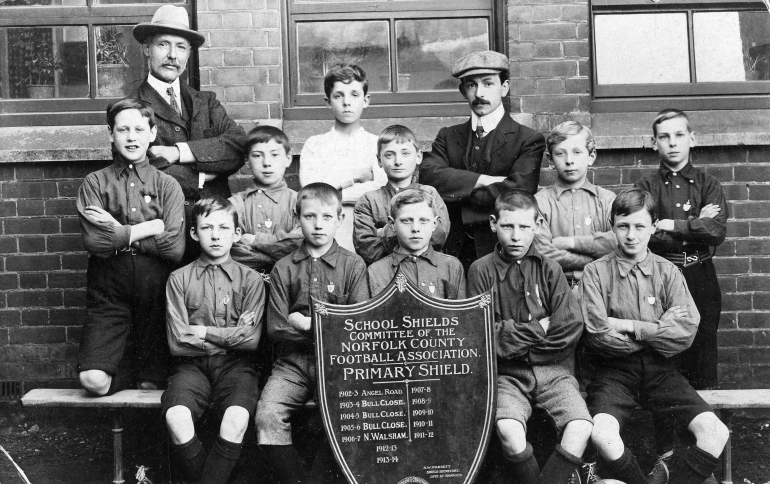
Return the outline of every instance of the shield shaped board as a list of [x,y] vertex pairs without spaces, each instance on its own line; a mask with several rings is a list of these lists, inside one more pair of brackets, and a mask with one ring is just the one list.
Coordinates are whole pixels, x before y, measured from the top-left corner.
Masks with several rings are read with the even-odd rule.
[[491,293],[464,300],[437,299],[419,290],[399,272],[382,292],[367,302],[349,306],[341,306],[313,301],[312,316],[315,331],[318,380],[318,398],[327,435],[340,468],[351,484],[402,484],[413,483],[470,484],[477,475],[493,428],[496,397],[496,378]]

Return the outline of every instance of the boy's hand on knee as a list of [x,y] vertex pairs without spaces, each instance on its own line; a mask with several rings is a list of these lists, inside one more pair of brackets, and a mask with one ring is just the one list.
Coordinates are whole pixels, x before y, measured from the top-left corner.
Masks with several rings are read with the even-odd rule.
[[309,316],[305,316],[298,312],[290,314],[288,318],[288,322],[294,327],[299,330],[304,331],[310,331],[311,327],[311,319]]

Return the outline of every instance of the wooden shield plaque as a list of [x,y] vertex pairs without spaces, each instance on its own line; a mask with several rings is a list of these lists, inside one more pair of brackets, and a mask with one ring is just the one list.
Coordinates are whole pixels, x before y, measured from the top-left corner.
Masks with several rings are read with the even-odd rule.
[[340,306],[314,301],[312,315],[315,330],[319,404],[328,438],[341,469],[351,484],[470,484],[478,473],[494,424],[496,389],[491,292],[466,300],[446,300],[433,298],[414,287],[400,272],[379,295],[367,302],[349,306]]

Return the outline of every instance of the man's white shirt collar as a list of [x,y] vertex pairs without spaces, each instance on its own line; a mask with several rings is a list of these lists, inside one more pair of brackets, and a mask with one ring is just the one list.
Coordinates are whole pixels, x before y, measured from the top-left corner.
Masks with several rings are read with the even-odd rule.
[[503,108],[502,102],[494,111],[480,118],[475,112],[471,112],[471,125],[472,131],[476,131],[479,121],[484,130],[484,136],[495,129],[505,114],[504,106]]
[[172,87],[175,93],[177,106],[181,112],[181,100],[180,83],[179,78],[175,79],[173,83],[169,84],[156,78],[150,73],[148,76],[148,82],[160,95],[166,102],[170,104],[170,99],[167,93],[168,87]]

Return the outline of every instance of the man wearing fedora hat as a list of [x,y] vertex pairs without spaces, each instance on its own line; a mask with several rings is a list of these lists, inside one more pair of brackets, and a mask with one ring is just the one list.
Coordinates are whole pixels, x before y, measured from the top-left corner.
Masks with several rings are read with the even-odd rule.
[[199,199],[217,195],[227,198],[231,195],[227,178],[238,171],[244,162],[242,147],[247,139],[243,129],[229,117],[213,92],[198,91],[179,81],[193,48],[199,48],[205,41],[205,36],[190,28],[186,10],[180,6],[165,5],[158,8],[150,22],[140,23],[133,28],[134,38],[143,45],[143,51],[148,61],[149,75],[130,97],[150,104],[155,112],[158,130],[155,141],[148,151],[151,164],[177,180],[184,191],[187,240],[186,249],[181,264],[186,264],[197,258],[200,248],[189,236],[190,217],[193,205]]
[[518,188],[534,194],[538,187],[540,169],[545,146],[543,135],[514,121],[501,103],[509,90],[508,70],[509,62],[505,55],[490,50],[470,54],[458,60],[453,66],[452,75],[460,80],[459,89],[471,108],[471,117],[467,122],[441,129],[433,143],[431,152],[425,154],[420,173],[420,182],[435,187],[447,205],[451,226],[449,235],[444,247],[446,252],[459,258],[467,271],[473,261],[492,252],[498,239],[491,230],[489,219],[497,196],[506,189]]

